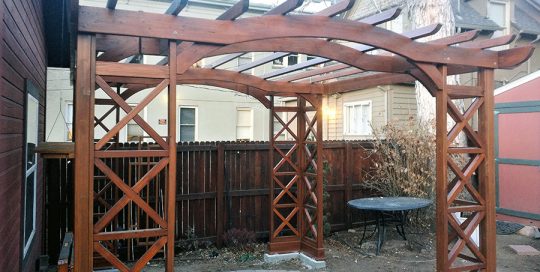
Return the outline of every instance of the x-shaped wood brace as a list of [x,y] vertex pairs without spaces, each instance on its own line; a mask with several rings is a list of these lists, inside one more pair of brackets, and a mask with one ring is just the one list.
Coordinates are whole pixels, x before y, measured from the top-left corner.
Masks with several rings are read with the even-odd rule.
[[470,182],[471,181],[471,177],[476,170],[485,159],[485,154],[478,154],[468,163],[462,171],[449,155],[447,158],[448,165],[451,169],[456,175],[455,182],[451,182],[452,186],[447,196],[448,205],[451,205],[459,195],[459,194],[463,189],[464,185],[466,187],[473,197],[480,205],[484,205],[484,199],[472,185]]
[[462,130],[465,132],[469,139],[473,141],[477,147],[483,148],[484,144],[482,140],[469,124],[469,121],[474,115],[480,107],[484,102],[484,97],[480,97],[475,100],[465,112],[464,114],[460,114],[459,110],[451,100],[452,99],[448,99],[448,109],[449,113],[452,118],[456,123],[450,131],[447,136],[447,142],[452,143]]
[[295,175],[289,182],[285,187],[278,178],[274,176],[273,178],[276,183],[282,188],[281,192],[275,197],[273,201],[273,205],[277,205],[284,195],[287,194],[291,197],[294,202],[298,201],[297,200],[297,197],[293,195],[290,191],[290,190],[295,183],[297,183],[298,178],[299,177]]
[[119,106],[126,112],[126,116],[125,116],[96,143],[95,149],[99,150],[126,125],[127,125],[129,121],[133,120],[165,150],[168,150],[168,145],[163,139],[143,118],[139,116],[139,112],[143,110],[160,92],[168,86],[170,80],[165,79],[141,101],[138,105],[133,108],[126,103],[100,76],[96,76],[96,82],[108,96],[110,96],[113,100]]
[[485,213],[482,211],[476,213],[473,217],[473,219],[468,222],[464,229],[460,226],[464,225],[459,223],[457,217],[451,212],[448,221],[451,226],[459,237],[459,238],[449,252],[449,259],[448,263],[451,265],[460,254],[462,250],[465,245],[469,248],[472,253],[477,257],[480,262],[485,262],[485,257],[480,251],[477,245],[472,242],[471,236],[475,229],[480,223],[483,220]]
[[102,216],[94,226],[94,233],[98,233],[104,229],[112,220],[130,201],[134,202],[154,220],[158,224],[163,228],[167,228],[167,222],[151,207],[139,196],[140,191],[167,165],[169,161],[168,158],[163,158],[154,166],[132,187],[129,186],[125,183],[99,158],[95,158],[95,164],[125,195],[113,205],[113,207],[108,210],[106,214]]
[[295,207],[289,214],[285,219],[282,214],[275,208],[273,210],[274,214],[275,214],[279,217],[282,222],[276,229],[273,234],[274,239],[278,236],[279,232],[281,232],[285,226],[287,226],[294,232],[296,236],[299,236],[299,233],[297,229],[290,224],[290,220],[295,216],[299,209],[298,207]]
[[292,122],[296,119],[297,115],[298,114],[293,115],[287,123],[286,124],[278,114],[277,116],[277,112],[273,112],[274,118],[275,118],[282,124],[282,128],[276,133],[275,134],[273,140],[276,141],[279,136],[286,130],[289,132],[294,139],[297,139],[297,137],[295,133],[289,127]]

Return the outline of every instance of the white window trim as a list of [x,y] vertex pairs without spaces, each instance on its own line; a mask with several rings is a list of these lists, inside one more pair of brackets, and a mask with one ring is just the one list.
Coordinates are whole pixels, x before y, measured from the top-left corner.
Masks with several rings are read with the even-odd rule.
[[[505,21],[504,30],[501,31],[503,36],[510,33],[511,23],[512,18],[511,17],[511,12],[509,3],[507,1],[499,0],[489,0],[487,5],[494,4],[504,5],[505,15]],[[491,17],[489,13],[489,5],[487,11],[487,15],[491,20]]]
[[372,120],[372,113],[373,109],[371,100],[363,100],[361,101],[347,102],[343,104],[343,135],[350,136],[368,136],[372,135],[372,131],[371,127],[370,127],[368,132],[362,133],[350,133],[348,132],[349,128],[348,126],[349,126],[347,111],[347,107],[355,106],[360,105],[368,105],[370,110],[369,111],[369,122],[371,126]]
[[238,111],[250,111],[251,122],[249,128],[250,126],[249,136],[249,140],[253,142],[254,136],[253,137],[254,131],[254,112],[253,108],[247,107],[237,107],[236,111],[236,140],[238,140],[238,126],[239,128],[238,121]]
[[67,122],[67,120],[64,122],[66,122],[66,127],[65,125],[66,132],[65,130],[64,136],[66,141],[71,141],[73,140],[68,138],[69,128],[69,124],[71,124],[71,129],[73,133],[73,123],[74,115],[73,117],[74,109],[74,105],[72,101],[66,101],[65,109],[65,113],[64,117],[67,119],[68,117],[67,115],[70,104],[72,108],[71,114],[72,113],[71,119],[71,123]]
[[199,125],[198,114],[198,107],[196,106],[180,105],[178,106],[177,121],[178,119],[177,126],[177,142],[181,141],[180,140],[181,117],[181,109],[184,108],[191,108],[195,109],[195,116],[194,137],[194,141],[198,141],[198,129]]
[[[127,124],[121,129],[120,134],[120,139],[124,142],[138,142],[136,141],[128,141],[127,136],[128,128],[128,124]],[[139,114],[142,112],[142,117],[144,121],[147,121],[147,107],[145,107]],[[137,104],[128,104],[129,106],[133,108],[137,106]],[[143,136],[148,136],[148,135],[144,129],[143,130]],[[132,118],[130,121],[134,121]],[[143,139],[143,143],[145,140],[146,139]]]
[[292,55],[297,55],[297,63],[300,63],[301,61],[301,57],[306,55],[304,54],[294,53],[290,53],[290,54],[283,57],[280,59],[283,59],[283,63],[282,65],[276,64],[272,61],[272,68],[276,69],[288,67],[289,66],[288,62],[288,58]]
[[[28,239],[24,245],[23,256],[26,256],[34,238],[36,230],[36,220],[37,198],[36,194],[37,186],[37,166],[38,164],[37,153],[33,156],[35,156],[35,164],[29,169],[25,171],[25,177],[24,182],[25,186],[25,190],[23,202],[26,206],[26,200],[27,179],[33,172],[34,176],[33,187],[34,187],[33,194],[33,222],[32,231]],[[23,220],[23,243],[27,235],[24,232],[26,225],[26,207],[24,205]],[[28,100],[32,99],[33,101],[37,103],[39,108],[39,101],[34,97],[30,94],[27,94]],[[36,120],[39,120],[39,109],[35,115]],[[25,153],[25,162],[24,167],[26,169],[28,162],[26,162],[27,155]],[[25,144],[28,142],[25,138]],[[25,152],[28,152],[27,148]],[[38,130],[38,128],[35,129]]]
[[[242,57],[246,57],[247,59],[246,55],[250,54],[249,55],[251,59],[251,63],[252,62],[255,60],[254,53],[252,52],[249,53],[243,54],[244,55],[240,56],[236,59],[237,61],[237,67],[241,66],[240,61],[240,60]],[[254,75],[254,70],[256,69],[252,68],[248,70],[250,71],[248,74]],[[203,66],[204,68],[204,65]]]

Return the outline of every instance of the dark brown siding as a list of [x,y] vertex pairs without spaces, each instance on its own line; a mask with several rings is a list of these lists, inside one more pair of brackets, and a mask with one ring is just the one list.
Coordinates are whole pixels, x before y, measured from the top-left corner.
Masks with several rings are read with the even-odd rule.
[[22,199],[24,144],[25,80],[29,78],[40,91],[40,117],[39,140],[44,141],[46,65],[46,54],[41,0],[3,0],[0,9],[2,17],[0,36],[1,37],[0,62],[0,217],[0,271],[35,271],[36,259],[40,256],[41,232],[41,213],[43,200],[42,161],[38,162],[37,208],[36,229],[32,247],[23,260],[21,233],[21,225]]

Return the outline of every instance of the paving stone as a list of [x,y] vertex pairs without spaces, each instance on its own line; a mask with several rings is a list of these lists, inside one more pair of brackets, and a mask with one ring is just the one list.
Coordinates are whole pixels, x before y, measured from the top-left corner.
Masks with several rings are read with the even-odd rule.
[[515,253],[519,255],[530,256],[535,256],[540,255],[540,251],[539,251],[531,246],[529,245],[509,245],[509,246]]

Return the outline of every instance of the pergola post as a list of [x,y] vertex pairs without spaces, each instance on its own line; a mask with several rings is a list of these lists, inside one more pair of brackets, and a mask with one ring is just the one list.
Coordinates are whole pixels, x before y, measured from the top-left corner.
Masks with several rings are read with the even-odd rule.
[[486,271],[496,271],[496,211],[495,198],[496,194],[495,189],[495,167],[494,144],[494,73],[493,69],[480,69],[478,80],[478,85],[483,91],[484,99],[484,103],[479,109],[478,115],[479,117],[479,126],[478,131],[486,146],[485,153],[485,162],[480,166],[478,171],[479,179],[479,191],[485,200],[485,219],[480,225],[480,250],[486,257]]
[[[446,84],[447,67],[442,65],[439,70],[441,79],[439,88],[436,92],[436,161],[437,171],[436,194],[437,208],[436,212],[437,232],[437,271],[463,271],[478,270],[495,271],[496,256],[495,251],[495,208],[493,134],[493,69],[479,69],[477,86],[459,86]],[[472,102],[468,108],[462,111],[456,106],[452,99],[470,98]],[[470,121],[477,114],[479,121],[478,131],[473,130]],[[461,146],[456,141],[460,134],[464,135],[467,140],[467,146]],[[472,238],[475,229],[479,229],[479,245]],[[472,183],[474,173],[478,173],[478,184]],[[448,130],[448,117],[456,123]]]
[[95,65],[95,35],[79,34],[77,41],[77,67],[75,97],[75,131],[74,135],[75,145],[75,154],[74,195],[74,211],[75,215],[74,224],[74,259],[76,271],[93,271],[93,233],[92,229],[93,223],[93,177],[94,166],[92,162],[94,155],[93,141],[94,133],[94,107]]

